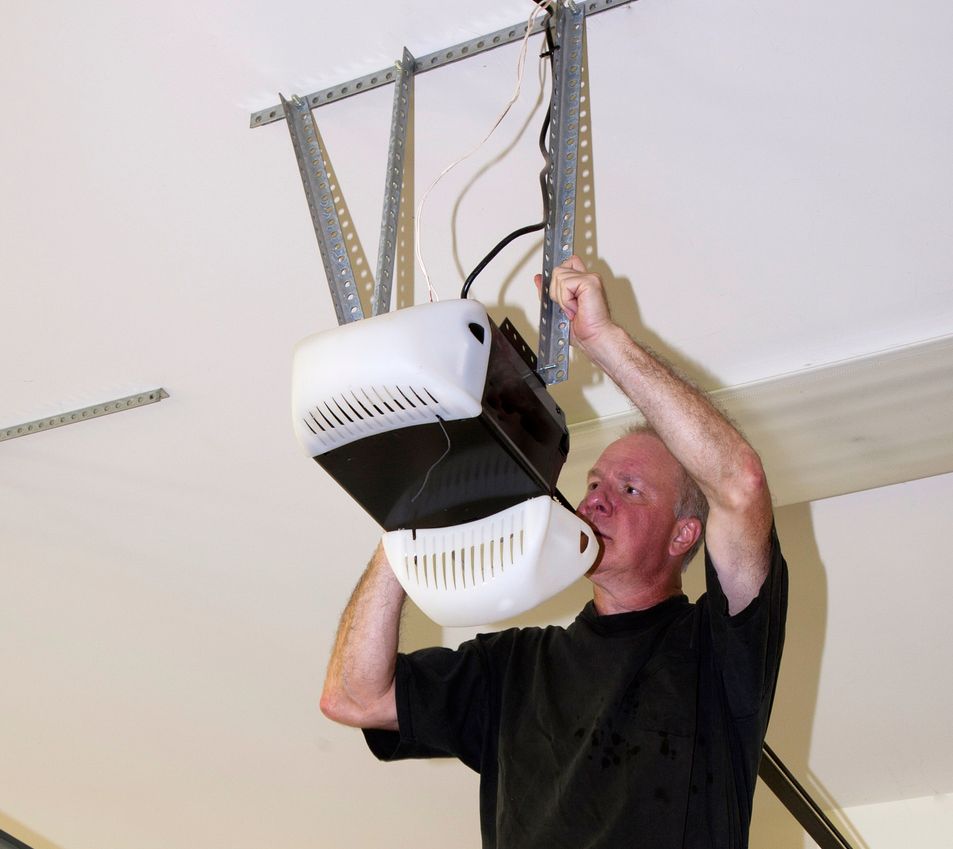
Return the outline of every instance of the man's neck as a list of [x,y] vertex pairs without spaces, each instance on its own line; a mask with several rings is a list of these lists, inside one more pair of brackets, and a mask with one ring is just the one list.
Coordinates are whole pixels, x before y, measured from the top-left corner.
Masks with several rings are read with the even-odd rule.
[[681,594],[681,587],[668,585],[641,588],[621,593],[614,592],[609,589],[593,584],[593,600],[596,611],[599,615],[608,615],[612,614],[646,610],[668,599]]

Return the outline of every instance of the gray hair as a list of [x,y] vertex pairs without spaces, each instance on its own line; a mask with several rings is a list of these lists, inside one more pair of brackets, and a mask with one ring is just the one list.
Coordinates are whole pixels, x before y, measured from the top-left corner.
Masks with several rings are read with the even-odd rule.
[[[701,532],[698,539],[690,550],[686,552],[683,561],[683,572],[687,567],[703,543],[709,510],[709,505],[707,499],[695,481],[679,462],[679,468],[681,472],[681,480],[679,484],[678,494],[674,508],[675,519],[688,518],[697,518],[701,524]],[[631,426],[626,429],[623,436],[638,435],[648,435],[662,441],[656,430],[647,423],[643,422]]]

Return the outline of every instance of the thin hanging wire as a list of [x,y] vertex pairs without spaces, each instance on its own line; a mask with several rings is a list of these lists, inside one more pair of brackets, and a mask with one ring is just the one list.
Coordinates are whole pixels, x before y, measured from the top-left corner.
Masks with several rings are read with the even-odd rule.
[[439,300],[425,265],[420,245],[423,209],[429,195],[440,180],[452,169],[478,151],[501,124],[520,94],[529,37],[537,16],[554,5],[555,0],[534,0],[534,8],[527,22],[518,60],[517,71],[517,83],[513,94],[496,120],[484,137],[474,148],[443,169],[425,191],[418,206],[415,218],[415,257],[427,284],[428,296],[431,302]]
[[[547,137],[555,92],[555,85],[552,86],[549,105],[546,110],[538,140],[538,144],[544,163],[539,175],[543,211],[542,220],[538,223],[519,228],[500,240],[469,274],[463,285],[460,297],[467,298],[471,287],[475,279],[502,250],[517,238],[545,229],[548,222],[550,211],[550,197],[549,174],[551,163],[551,156],[547,146]],[[546,27],[547,52],[543,56],[549,58],[551,79],[554,72],[554,52],[556,48],[550,27]]]

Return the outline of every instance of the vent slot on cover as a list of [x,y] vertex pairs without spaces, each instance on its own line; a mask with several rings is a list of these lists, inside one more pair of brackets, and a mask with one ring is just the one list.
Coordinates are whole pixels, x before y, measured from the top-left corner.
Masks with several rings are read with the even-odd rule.
[[363,436],[389,429],[392,422],[399,421],[403,424],[410,424],[433,420],[435,413],[428,408],[439,407],[439,402],[426,387],[379,386],[362,388],[320,401],[308,409],[308,415],[301,420],[313,435],[332,434],[338,429],[346,428],[349,432]]
[[407,581],[417,585],[438,590],[464,590],[480,586],[502,576],[505,571],[518,565],[524,553],[524,528],[518,528],[505,535],[449,549],[441,549],[422,554],[408,555],[404,558],[404,575]]

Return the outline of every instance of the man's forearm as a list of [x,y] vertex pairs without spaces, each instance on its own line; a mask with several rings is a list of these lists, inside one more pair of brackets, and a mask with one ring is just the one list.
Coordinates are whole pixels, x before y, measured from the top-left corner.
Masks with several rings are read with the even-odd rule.
[[356,727],[397,729],[397,721],[394,685],[400,618],[405,598],[404,592],[388,564],[383,548],[379,546],[354,591],[341,619],[328,668],[321,700],[321,710],[330,718],[338,722]]
[[587,271],[582,261],[575,256],[554,270],[549,292],[570,318],[574,341],[623,391],[639,409],[672,453],[699,485],[713,507],[736,508],[738,498],[750,498],[752,485],[757,491],[763,483],[760,461],[746,441],[702,393],[676,375],[673,370],[635,341],[611,317],[602,279]]

